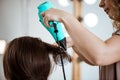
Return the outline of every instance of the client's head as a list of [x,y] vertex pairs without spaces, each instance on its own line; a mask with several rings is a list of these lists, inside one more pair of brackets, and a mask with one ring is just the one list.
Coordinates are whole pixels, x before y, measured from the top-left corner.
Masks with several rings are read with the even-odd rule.
[[17,38],[11,41],[8,45],[5,52],[3,60],[3,64],[5,77],[7,80],[47,80],[48,76],[49,76],[52,65],[51,63],[50,56],[49,57],[50,53],[52,55],[55,62],[56,64],[58,60],[57,58],[57,55],[61,54],[65,54],[64,57],[65,58],[69,58],[69,56],[68,55],[63,52],[65,51],[60,51],[61,49],[59,47],[51,45],[51,44],[46,43],[41,40],[40,39],[26,36],[27,37],[23,37]]

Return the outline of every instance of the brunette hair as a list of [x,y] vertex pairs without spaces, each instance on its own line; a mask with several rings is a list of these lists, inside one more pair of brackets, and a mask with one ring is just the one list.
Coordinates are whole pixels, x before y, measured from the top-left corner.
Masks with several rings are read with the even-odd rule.
[[52,63],[51,65],[51,63],[49,55],[53,55],[53,57],[56,64],[58,60],[57,58],[57,55],[62,54],[64,54],[64,58],[68,58],[70,61],[70,56],[69,56],[63,51],[61,51],[61,48],[56,46],[54,46],[50,44],[46,43],[41,40],[40,39],[27,36],[23,36],[25,37],[16,38],[9,43],[6,49],[3,60],[3,64],[5,77],[7,80],[47,80],[48,77],[50,73]]
[[111,4],[111,5],[113,8],[112,7],[113,11],[112,12],[113,18],[114,22],[113,20],[113,24],[116,29],[120,29],[120,0],[110,0]]

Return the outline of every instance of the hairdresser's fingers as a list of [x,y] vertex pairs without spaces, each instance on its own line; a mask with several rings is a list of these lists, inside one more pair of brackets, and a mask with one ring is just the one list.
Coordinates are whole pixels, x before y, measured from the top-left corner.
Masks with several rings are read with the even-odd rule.
[[45,16],[45,12],[44,12],[40,14],[43,18]]
[[69,37],[66,37],[67,47],[68,48],[72,47],[74,44],[73,40]]
[[52,44],[55,46],[59,46],[58,45],[56,42]]
[[46,17],[43,17],[44,24],[48,27],[50,26],[49,23],[50,19],[49,21],[49,16],[44,16]]
[[44,25],[45,24],[48,28],[49,24],[48,22],[50,21],[48,20],[49,16],[47,13],[46,15],[46,12],[44,12],[40,14],[43,18]]

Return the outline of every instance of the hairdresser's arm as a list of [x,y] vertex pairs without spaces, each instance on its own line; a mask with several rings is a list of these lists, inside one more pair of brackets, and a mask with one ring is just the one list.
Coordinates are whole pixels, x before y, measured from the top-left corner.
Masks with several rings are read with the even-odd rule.
[[74,48],[75,53],[79,53],[79,56],[80,60],[86,62],[86,63],[94,66],[96,64],[93,63],[84,56],[79,52],[76,52],[80,50],[74,47],[73,50]]
[[85,28],[82,25],[74,16],[68,13],[61,10],[53,9],[48,10],[46,13],[44,13],[43,17],[44,15],[44,21],[46,25],[48,25],[48,21],[51,20],[56,20],[62,22],[65,26],[65,27],[68,32],[74,43],[74,44],[73,48],[77,48],[77,51],[76,51],[78,55],[82,55],[83,56],[89,61],[93,64],[98,65],[106,65],[111,64],[115,62],[120,61],[120,37],[118,36],[114,36],[110,39],[109,39],[105,42],[100,39],[90,32]]
[[[73,40],[69,37],[66,37],[66,41],[67,47],[68,48],[72,47],[74,44]],[[89,61],[83,56],[80,54],[79,55],[80,60],[86,62],[88,64],[93,65],[95,64],[93,64]],[[80,52],[76,52],[80,50],[76,48],[77,47],[72,48],[74,49],[75,53],[79,53]]]

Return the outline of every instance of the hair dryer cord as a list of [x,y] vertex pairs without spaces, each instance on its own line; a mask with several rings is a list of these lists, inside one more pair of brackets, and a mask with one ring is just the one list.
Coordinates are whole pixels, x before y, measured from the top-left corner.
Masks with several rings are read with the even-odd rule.
[[[66,80],[65,70],[64,67],[62,54],[60,54],[61,63],[63,72],[64,80]],[[56,37],[58,45],[59,46],[61,47],[58,39],[58,34],[57,36],[58,31],[55,23],[53,23],[54,31],[56,33]]]

